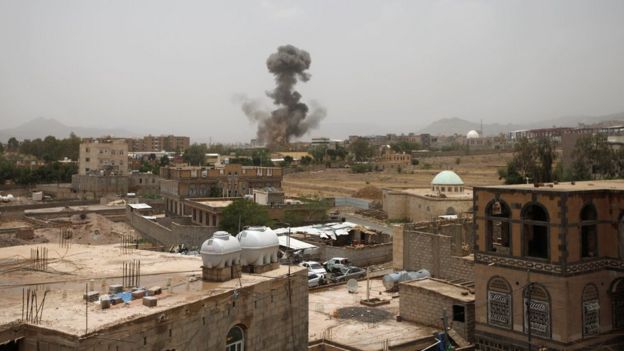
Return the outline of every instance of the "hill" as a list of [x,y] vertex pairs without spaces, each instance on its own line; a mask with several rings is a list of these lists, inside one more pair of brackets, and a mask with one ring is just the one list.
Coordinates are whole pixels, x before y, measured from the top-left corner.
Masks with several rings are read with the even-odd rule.
[[[506,133],[515,130],[544,128],[559,127],[571,127],[599,125],[603,125],[624,124],[624,112],[600,116],[569,116],[522,124],[500,124],[496,123],[492,124],[483,123],[483,130],[485,135],[496,135],[502,133]],[[421,133],[428,133],[434,135],[441,135],[464,134],[471,130],[480,130],[481,126],[479,123],[455,117],[441,119],[432,123],[418,132]]]
[[67,126],[57,120],[40,117],[24,123],[17,127],[0,130],[0,142],[6,142],[9,138],[14,137],[19,140],[28,139],[44,138],[49,135],[59,138],[64,138],[69,136],[72,132],[81,137],[97,137],[109,135],[113,136],[126,137],[136,136],[138,134],[122,129],[105,129],[97,128],[75,127]]

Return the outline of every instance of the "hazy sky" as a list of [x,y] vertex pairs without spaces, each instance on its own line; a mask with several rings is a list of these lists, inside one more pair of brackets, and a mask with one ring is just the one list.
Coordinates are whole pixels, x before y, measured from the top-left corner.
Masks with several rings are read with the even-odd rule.
[[314,135],[343,136],[355,133],[413,132],[436,119],[454,116],[484,122],[520,122],[580,114],[597,115],[624,111],[624,1],[499,1],[221,1],[100,1],[0,0],[0,128],[12,127],[36,117],[54,118],[68,125],[130,129],[140,133],[176,133],[213,141],[248,141],[256,132],[232,98],[236,93],[267,100],[263,92],[275,86],[264,62],[279,45],[292,44],[310,52],[312,80],[298,87],[305,101],[316,100],[327,108],[328,115]]

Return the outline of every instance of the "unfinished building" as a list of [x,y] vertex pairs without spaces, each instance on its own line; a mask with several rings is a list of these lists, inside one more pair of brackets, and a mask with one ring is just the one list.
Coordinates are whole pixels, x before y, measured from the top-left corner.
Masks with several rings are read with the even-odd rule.
[[[36,248],[47,254],[34,259],[24,259],[34,247],[20,246],[0,249],[0,261],[3,267],[3,293],[0,298],[0,346],[6,350],[223,350],[306,350],[308,343],[308,309],[307,272],[299,267],[291,267],[279,266],[259,274],[239,273],[239,278],[216,279],[204,271],[212,269],[202,265],[202,258],[128,249],[116,245],[94,246],[74,245],[60,250],[56,244],[46,244]],[[235,268],[238,263],[234,262],[228,268]]]

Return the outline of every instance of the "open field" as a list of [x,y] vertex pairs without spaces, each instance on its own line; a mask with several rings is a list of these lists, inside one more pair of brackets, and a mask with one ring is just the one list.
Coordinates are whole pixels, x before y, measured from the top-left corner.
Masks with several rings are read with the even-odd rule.
[[404,167],[399,174],[396,169],[387,169],[382,172],[376,172],[356,174],[351,173],[349,169],[328,169],[317,171],[311,171],[288,174],[284,177],[282,185],[287,196],[325,197],[330,196],[351,196],[357,191],[365,186],[370,185],[380,188],[416,188],[429,187],[432,178],[440,171],[450,169],[456,172],[464,181],[466,186],[492,185],[503,183],[498,178],[498,169],[504,166],[512,158],[512,153],[499,153],[501,154],[452,156],[422,158],[419,165],[411,167]]

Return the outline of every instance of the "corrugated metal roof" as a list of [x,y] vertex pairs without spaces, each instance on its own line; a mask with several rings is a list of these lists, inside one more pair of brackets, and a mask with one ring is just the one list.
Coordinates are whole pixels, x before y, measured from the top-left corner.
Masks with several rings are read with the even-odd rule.
[[135,204],[128,204],[128,206],[134,209],[151,209],[152,207],[147,204],[143,203],[139,203]]
[[317,248],[317,246],[313,245],[297,239],[291,237],[290,239],[285,235],[278,235],[279,245],[282,246],[288,247],[294,250],[301,250],[306,249]]

